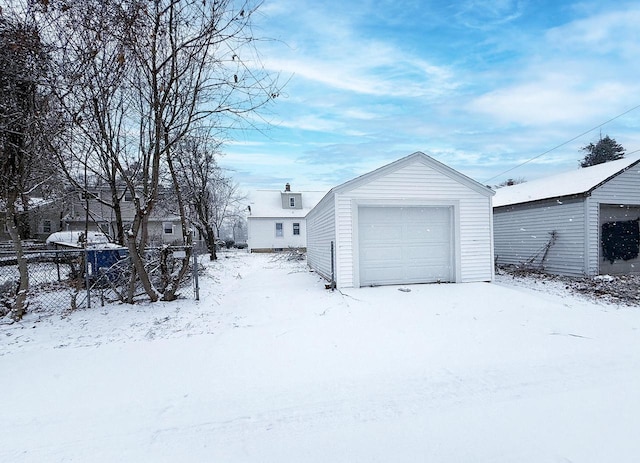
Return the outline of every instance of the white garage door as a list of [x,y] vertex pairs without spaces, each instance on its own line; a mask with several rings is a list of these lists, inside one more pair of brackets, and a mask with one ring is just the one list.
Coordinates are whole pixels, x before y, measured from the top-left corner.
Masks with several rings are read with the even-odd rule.
[[361,286],[415,283],[446,282],[453,281],[452,211],[450,207],[359,207],[359,269]]

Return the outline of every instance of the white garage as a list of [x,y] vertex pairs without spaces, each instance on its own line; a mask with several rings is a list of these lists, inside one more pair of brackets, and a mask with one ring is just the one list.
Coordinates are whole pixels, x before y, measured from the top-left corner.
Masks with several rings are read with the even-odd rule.
[[337,287],[349,287],[446,282],[491,281],[493,277],[492,244],[492,190],[420,152],[418,152],[332,189],[307,216],[307,256],[309,266],[325,278],[336,283]]

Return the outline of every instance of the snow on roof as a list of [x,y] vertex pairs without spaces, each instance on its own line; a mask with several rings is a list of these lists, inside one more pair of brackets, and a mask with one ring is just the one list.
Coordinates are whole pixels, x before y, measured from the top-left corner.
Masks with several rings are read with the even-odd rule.
[[[59,231],[51,234],[46,240],[46,244],[55,244],[72,247],[84,247],[80,236],[84,239],[84,231]],[[88,233],[87,242],[88,246],[95,246],[99,245],[101,246],[109,244],[108,238],[103,233],[90,231]]]
[[493,206],[497,207],[546,199],[582,194],[588,192],[622,171],[630,167],[635,168],[640,172],[640,166],[634,165],[640,161],[640,155],[635,155],[589,167],[570,171],[531,181],[498,189],[493,199]]
[[264,218],[271,217],[281,217],[304,218],[309,211],[314,207],[327,192],[321,191],[292,191],[285,193],[297,194],[301,194],[302,202],[302,209],[286,209],[282,207],[282,203],[281,194],[286,192],[278,190],[255,190],[249,194],[250,208],[249,218],[254,217]]

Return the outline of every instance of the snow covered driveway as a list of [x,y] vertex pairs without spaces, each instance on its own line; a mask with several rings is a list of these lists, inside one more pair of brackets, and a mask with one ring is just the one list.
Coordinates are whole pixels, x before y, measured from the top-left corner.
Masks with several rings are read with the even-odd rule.
[[136,306],[116,305],[68,314],[32,313],[19,325],[0,326],[0,364],[2,391],[0,410],[0,462],[49,462],[366,462],[636,462],[640,447],[640,309],[598,304],[563,294],[549,294],[498,284],[426,285],[354,289],[333,293],[324,289],[324,282],[300,264],[267,256],[232,253],[209,267],[209,276],[202,279],[202,300]]

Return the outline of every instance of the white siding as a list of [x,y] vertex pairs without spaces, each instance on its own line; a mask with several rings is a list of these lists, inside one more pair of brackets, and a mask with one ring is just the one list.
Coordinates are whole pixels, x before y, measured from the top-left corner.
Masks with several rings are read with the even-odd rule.
[[[248,217],[248,242],[249,250],[272,249],[302,248],[306,246],[306,224],[304,218],[264,218]],[[283,223],[283,237],[276,237],[276,222]],[[293,235],[293,223],[300,223],[300,235]]]
[[308,229],[307,242],[307,262],[310,267],[327,280],[331,280],[331,242],[335,240],[335,207],[333,194],[316,206],[306,217]]
[[463,184],[422,162],[417,161],[343,193],[336,193],[337,276],[338,287],[358,286],[357,273],[357,230],[353,229],[357,222],[357,206],[384,204],[397,206],[408,205],[439,206],[452,205],[455,210],[454,227],[456,231],[456,282],[491,281],[493,276],[493,266],[491,226],[491,200],[489,196],[481,193]]
[[533,259],[532,265],[540,265],[544,250],[551,237],[551,232],[556,231],[556,240],[549,250],[544,264],[544,270],[553,273],[578,276],[588,273],[585,267],[585,208],[582,199],[561,201],[554,200],[496,208],[494,212],[494,245],[497,264],[524,264]]
[[600,219],[599,217],[601,205],[613,205],[640,206],[640,165],[637,165],[615,177],[611,180],[593,191],[591,197],[588,202],[588,207],[589,219],[588,224],[589,256],[589,263],[590,275],[597,275],[600,271]]

